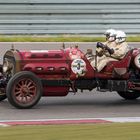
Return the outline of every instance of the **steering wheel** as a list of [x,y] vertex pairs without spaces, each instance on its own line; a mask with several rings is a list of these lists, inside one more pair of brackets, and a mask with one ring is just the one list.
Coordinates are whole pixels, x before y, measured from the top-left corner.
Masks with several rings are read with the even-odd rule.
[[114,50],[110,48],[106,45],[102,44],[104,43],[98,42],[97,43],[96,47],[101,49],[101,51],[97,52],[96,52],[98,56],[100,56],[104,55],[106,51],[108,51],[110,55],[114,53]]

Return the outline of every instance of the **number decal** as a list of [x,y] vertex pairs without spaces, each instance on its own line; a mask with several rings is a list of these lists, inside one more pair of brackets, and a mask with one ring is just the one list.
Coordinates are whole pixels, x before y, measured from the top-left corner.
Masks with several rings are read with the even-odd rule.
[[71,68],[73,72],[74,73],[80,75],[78,76],[83,76],[85,74],[86,68],[86,64],[84,60],[82,59],[76,59],[72,61]]

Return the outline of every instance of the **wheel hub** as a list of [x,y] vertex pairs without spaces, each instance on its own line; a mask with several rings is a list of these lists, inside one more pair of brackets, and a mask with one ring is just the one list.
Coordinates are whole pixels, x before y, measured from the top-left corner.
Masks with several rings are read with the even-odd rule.
[[23,86],[22,88],[21,86],[21,92],[23,95],[27,95],[29,92],[29,90],[27,86]]

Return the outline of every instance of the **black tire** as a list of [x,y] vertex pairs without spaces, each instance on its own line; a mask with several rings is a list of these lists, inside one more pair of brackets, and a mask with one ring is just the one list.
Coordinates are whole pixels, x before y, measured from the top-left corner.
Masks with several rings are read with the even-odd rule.
[[27,71],[23,71],[16,73],[9,81],[6,89],[6,93],[8,100],[10,103],[12,105],[17,108],[22,109],[27,109],[32,107],[37,104],[40,99],[42,95],[42,85],[40,80],[36,75],[31,72]]
[[132,91],[127,91],[125,92],[118,92],[119,95],[123,98],[127,100],[134,100],[138,98],[139,96],[140,98],[140,92]]

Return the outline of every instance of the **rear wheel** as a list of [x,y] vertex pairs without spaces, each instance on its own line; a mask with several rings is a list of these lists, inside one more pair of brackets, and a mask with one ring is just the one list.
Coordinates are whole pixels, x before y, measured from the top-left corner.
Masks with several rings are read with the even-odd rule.
[[119,95],[123,98],[127,100],[133,100],[138,98],[139,96],[140,98],[140,92],[136,91],[127,91],[125,92],[118,92]]
[[42,95],[42,85],[40,80],[36,75],[31,72],[25,71],[23,71],[16,74],[12,77],[8,83],[6,91],[6,94],[10,103],[15,107],[17,108],[24,109],[30,108],[37,104],[40,99]]

